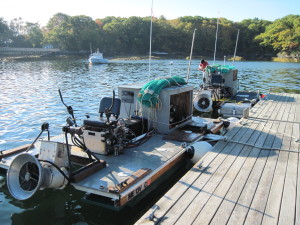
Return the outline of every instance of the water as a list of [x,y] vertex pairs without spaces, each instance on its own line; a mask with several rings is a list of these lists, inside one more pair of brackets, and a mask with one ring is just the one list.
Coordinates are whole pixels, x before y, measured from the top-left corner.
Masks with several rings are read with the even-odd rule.
[[[116,61],[106,65],[98,65],[92,66],[88,65],[86,60],[58,60],[56,61],[17,62],[0,62],[0,150],[10,149],[28,143],[36,137],[40,131],[40,127],[43,122],[49,122],[51,135],[61,134],[61,127],[65,125],[67,114],[66,109],[59,99],[58,89],[61,89],[66,104],[72,106],[78,121],[80,124],[86,113],[97,116],[100,98],[106,96],[112,96],[112,90],[117,91],[117,87],[123,84],[149,81],[149,68],[148,61]],[[0,187],[0,224],[108,224],[132,224],[147,209],[142,201],[136,208],[127,208],[121,212],[115,212],[98,207],[92,206],[82,202],[83,193],[75,190],[71,187],[67,187],[67,190],[49,190],[39,191],[32,199],[22,202],[14,200],[9,194],[6,185]],[[300,64],[292,63],[258,62],[236,62],[235,66],[239,69],[240,89],[245,90],[259,90],[263,93],[271,92],[287,92],[300,94]],[[150,79],[163,76],[176,75],[186,77],[188,61],[184,60],[173,60],[171,65],[169,60],[153,60]],[[197,70],[199,60],[194,60],[191,66],[190,83],[198,87],[201,75]],[[148,207],[155,202],[155,197],[159,193],[153,193],[147,198]]]

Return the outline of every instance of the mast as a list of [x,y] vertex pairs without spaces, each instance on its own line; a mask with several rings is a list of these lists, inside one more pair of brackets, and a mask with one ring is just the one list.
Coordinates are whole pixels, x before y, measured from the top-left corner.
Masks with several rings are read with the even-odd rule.
[[190,54],[189,63],[187,75],[186,82],[188,83],[189,78],[190,74],[190,69],[192,57],[194,44],[195,35],[196,29],[194,29],[192,41],[191,50]]
[[233,65],[234,65],[236,54],[238,41],[239,35],[239,31],[241,30],[238,29],[237,37],[236,42],[235,48],[233,61]]
[[151,16],[150,31],[150,40],[149,55],[149,68],[148,81],[150,80],[151,76],[151,63],[152,47],[152,29],[153,21],[152,23],[153,17],[153,0],[152,0],[151,7]]
[[216,52],[217,44],[218,30],[219,21],[219,17],[218,16],[217,23],[216,36],[215,41],[215,45],[214,56],[214,60],[213,64],[215,64]]

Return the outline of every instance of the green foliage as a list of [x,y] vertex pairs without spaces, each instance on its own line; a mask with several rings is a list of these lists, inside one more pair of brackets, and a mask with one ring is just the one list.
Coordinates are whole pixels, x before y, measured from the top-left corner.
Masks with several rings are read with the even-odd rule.
[[275,51],[280,52],[286,52],[287,54],[296,53],[298,54],[300,50],[300,15],[289,15],[276,20],[266,28],[265,32],[260,34],[255,38],[260,42],[262,46],[268,46],[272,47]]
[[0,47],[4,47],[8,45],[11,42],[12,32],[9,28],[6,22],[6,21],[2,20],[4,19],[0,17]]
[[255,37],[265,31],[267,26],[271,24],[271,21],[261,20],[257,18],[253,18],[255,19],[248,19],[241,21],[238,25],[239,30],[240,28],[240,39],[238,47],[239,51],[243,52],[245,56],[249,55],[254,57],[258,55],[262,55],[273,52],[273,49],[268,48],[268,46],[264,46],[260,45],[260,43]]
[[[131,17],[127,18],[115,17],[108,17],[94,20],[90,17],[82,15],[76,16],[71,16],[61,13],[56,13],[49,21],[46,27],[40,28],[39,24],[33,23],[25,23],[19,18],[12,20],[9,25],[0,17],[0,46],[40,47],[44,44],[50,44],[62,50],[73,51],[89,51],[91,45],[94,49],[99,48],[101,52],[107,53],[113,55],[134,55],[141,54],[145,55],[149,52],[150,30],[151,17]],[[240,35],[238,45],[237,54],[245,58],[250,57],[255,57],[267,55],[273,55],[279,52],[284,52],[288,54],[299,54],[300,42],[300,15],[290,15],[272,22],[256,18],[252,19],[246,19],[237,23],[231,21],[224,18],[219,18],[219,27],[217,47],[217,56],[222,57],[225,55],[233,55],[237,36],[238,28],[240,31]],[[186,16],[171,20],[167,20],[163,15],[158,18],[153,18],[152,50],[168,52],[170,54],[186,56],[189,55],[193,32],[196,28],[196,34],[194,46],[194,55],[198,55],[212,57],[214,52],[215,38],[218,18],[209,18],[198,16]]]
[[32,47],[36,47],[38,48],[42,47],[43,38],[43,34],[41,29],[38,23],[32,23],[26,22],[24,29],[26,33],[25,37],[30,43]]

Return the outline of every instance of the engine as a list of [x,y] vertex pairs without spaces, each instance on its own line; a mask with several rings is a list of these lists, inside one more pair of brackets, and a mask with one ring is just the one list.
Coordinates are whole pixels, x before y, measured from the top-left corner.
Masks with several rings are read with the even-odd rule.
[[109,123],[101,121],[84,120],[83,130],[83,134],[82,136],[86,147],[92,152],[104,155],[114,154],[117,155],[123,153],[123,150],[128,143],[128,139],[126,134],[126,130],[125,123],[121,120],[113,121]]

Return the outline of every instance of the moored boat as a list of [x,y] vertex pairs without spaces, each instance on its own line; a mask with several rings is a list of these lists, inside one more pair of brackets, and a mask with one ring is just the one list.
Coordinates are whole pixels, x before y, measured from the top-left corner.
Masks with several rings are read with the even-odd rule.
[[100,53],[98,48],[97,51],[93,53],[90,54],[89,59],[88,59],[90,64],[107,64],[109,61],[107,59],[103,58],[103,53]]
[[220,116],[224,118],[232,117],[236,117],[240,118],[247,115],[249,113],[249,109],[256,104],[259,100],[261,96],[259,92],[251,91],[239,91],[238,70],[235,66],[223,65],[218,65],[216,64],[211,66],[207,66],[203,74],[202,83],[198,92],[194,100],[194,107],[200,112],[211,112],[215,116]]
[[[118,88],[118,97],[105,97],[101,99],[99,110],[100,118],[93,119],[89,118],[83,121],[81,126],[78,126],[72,107],[65,104],[61,95],[62,101],[71,116],[67,120],[67,125],[62,128],[62,135],[54,137],[49,135],[49,124],[45,123],[41,128],[41,132],[32,144],[14,149],[2,151],[0,166],[7,170],[7,186],[13,197],[19,200],[25,200],[33,196],[37,191],[47,188],[55,188],[62,189],[68,185],[72,185],[78,190],[85,192],[85,201],[95,204],[118,210],[139,200],[154,188],[158,188],[161,182],[177,171],[188,157],[197,157],[193,160],[199,160],[211,147],[210,143],[203,141],[208,133],[215,133],[223,127],[224,121],[214,123],[205,119],[193,117],[192,112],[193,86],[187,84],[177,77],[159,79],[145,84],[123,85]],[[47,136],[44,140],[39,139],[43,132],[48,132]]]

